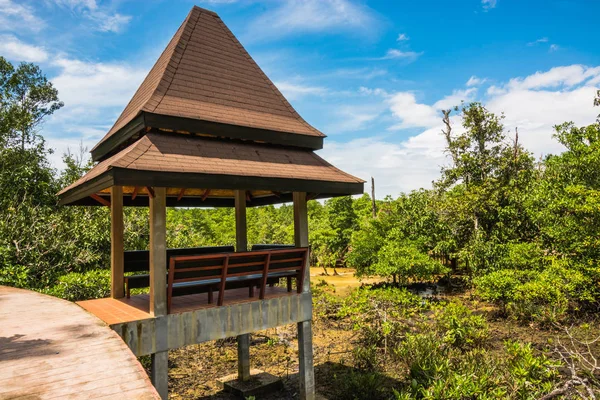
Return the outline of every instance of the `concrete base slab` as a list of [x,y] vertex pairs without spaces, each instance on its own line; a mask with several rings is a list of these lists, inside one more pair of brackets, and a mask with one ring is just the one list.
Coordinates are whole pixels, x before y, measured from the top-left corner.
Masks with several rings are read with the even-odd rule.
[[247,381],[238,381],[238,374],[233,374],[217,379],[217,385],[225,391],[236,395],[242,398],[270,393],[283,389],[283,381],[278,377],[258,369],[250,369],[250,379]]

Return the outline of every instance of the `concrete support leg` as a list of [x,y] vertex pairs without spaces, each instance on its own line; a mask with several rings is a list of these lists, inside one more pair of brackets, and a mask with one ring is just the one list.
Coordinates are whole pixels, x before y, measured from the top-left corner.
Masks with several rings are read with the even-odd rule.
[[299,375],[300,399],[305,400],[315,400],[315,384],[313,360],[312,329],[312,321],[304,321],[297,324],[298,328],[299,365]]
[[168,351],[163,351],[151,355],[151,379],[152,383],[163,400],[167,400],[168,396]]
[[243,381],[248,381],[250,378],[250,334],[245,334],[243,335],[237,336],[238,354],[238,380]]

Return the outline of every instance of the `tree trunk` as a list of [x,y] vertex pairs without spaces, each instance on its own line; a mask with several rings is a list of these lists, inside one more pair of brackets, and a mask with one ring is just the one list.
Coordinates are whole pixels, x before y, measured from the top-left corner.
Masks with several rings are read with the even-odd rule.
[[376,209],[375,190],[375,186],[374,179],[375,178],[371,177],[372,191],[371,189],[372,207],[372,214],[373,218],[376,218],[377,211]]

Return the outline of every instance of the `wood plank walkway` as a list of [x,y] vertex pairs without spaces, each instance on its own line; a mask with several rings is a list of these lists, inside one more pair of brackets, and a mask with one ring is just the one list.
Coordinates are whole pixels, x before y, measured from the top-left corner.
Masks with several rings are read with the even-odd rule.
[[26,290],[0,286],[0,399],[112,399],[156,399],[160,398],[139,362],[119,336],[101,321],[75,304],[67,301]]

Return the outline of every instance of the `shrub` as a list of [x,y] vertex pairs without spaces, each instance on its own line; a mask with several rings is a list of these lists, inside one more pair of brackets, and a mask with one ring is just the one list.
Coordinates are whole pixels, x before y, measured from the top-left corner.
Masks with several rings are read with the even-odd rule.
[[373,266],[375,274],[383,277],[398,276],[401,283],[407,284],[409,280],[426,281],[432,280],[435,275],[444,274],[450,270],[440,262],[431,258],[428,254],[424,253],[415,245],[411,243],[399,243],[395,241],[388,241],[379,251],[377,256],[378,262]]
[[500,306],[505,315],[507,305],[514,302],[517,290],[522,284],[530,280],[532,276],[531,272],[527,271],[511,270],[506,269],[504,270],[495,271],[474,279],[473,282],[476,288],[477,294],[483,299],[494,303]]
[[551,264],[541,272],[529,270],[522,271],[516,270],[504,270],[496,271],[475,279],[474,282],[479,296],[500,306],[503,312],[523,321],[536,321],[542,323],[554,323],[564,319],[569,310],[576,309],[582,304],[595,301],[598,295],[598,290],[595,281],[597,276],[594,267],[583,266],[563,260],[552,260]]
[[485,342],[489,335],[488,326],[484,317],[480,315],[474,315],[467,307],[462,304],[454,302],[450,302],[437,308],[434,318],[435,318],[437,328],[444,336],[444,342],[461,349],[478,346],[482,346]]
[[68,300],[72,301],[76,301],[89,299],[106,297],[110,295],[110,270],[100,269],[98,270],[93,270],[83,273],[72,273],[59,277],[57,284],[45,293]]
[[397,399],[419,398],[426,399],[534,399],[552,390],[558,376],[557,365],[542,355],[535,355],[530,345],[516,342],[506,342],[504,354],[496,356],[482,348],[475,348],[465,351],[449,346],[441,335],[434,330],[426,333],[409,334],[397,352],[409,370],[409,384],[402,390],[395,393]]
[[348,373],[341,375],[335,377],[336,386],[335,399],[346,400],[386,400],[390,397],[385,388],[385,380],[384,376],[376,372],[364,372],[353,370]]

